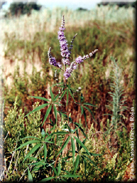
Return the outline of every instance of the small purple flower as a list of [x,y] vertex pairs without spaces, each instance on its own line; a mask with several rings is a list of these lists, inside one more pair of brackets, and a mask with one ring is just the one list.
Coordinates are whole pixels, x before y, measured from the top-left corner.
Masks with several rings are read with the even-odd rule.
[[60,32],[61,31],[64,31],[65,29],[65,27],[59,27]]
[[67,68],[64,74],[64,77],[67,79],[71,76],[69,68]]
[[64,74],[64,76],[67,80],[71,75],[71,74],[73,71],[73,70],[77,68],[77,63],[76,65],[75,61],[71,63],[70,67],[67,68]]
[[56,64],[56,60],[55,57],[51,57],[50,59],[49,57],[49,63],[52,65],[56,66],[57,62]]
[[62,59],[62,63],[65,65],[70,65],[70,63],[69,59]]
[[76,69],[77,68],[77,64],[75,63],[74,62],[73,69]]
[[80,56],[75,59],[76,63],[81,64],[79,63],[83,62],[83,58]]
[[85,54],[83,57],[83,60],[87,59],[86,58]]
[[56,65],[56,66],[60,68],[62,67],[62,66],[58,61]]

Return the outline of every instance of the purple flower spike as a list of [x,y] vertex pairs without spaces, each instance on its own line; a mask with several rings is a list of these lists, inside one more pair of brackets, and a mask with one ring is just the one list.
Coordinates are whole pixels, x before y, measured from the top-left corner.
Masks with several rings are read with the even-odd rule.
[[81,64],[79,63],[83,62],[83,58],[80,56],[75,59],[76,63]]
[[63,66],[58,62],[57,63],[55,57],[52,57],[50,52],[51,50],[51,49],[50,47],[48,52],[49,62],[50,64],[60,68]]
[[[73,43],[75,38],[77,35],[78,34],[75,34],[72,40],[71,40],[69,48],[68,47],[67,41],[65,36],[64,34],[65,26],[65,22],[64,17],[63,15],[61,27],[59,29],[58,34],[58,38],[60,45],[61,56],[63,57],[62,60],[63,65],[65,65],[65,71],[60,67],[62,67],[61,63],[57,62],[56,61],[55,57],[52,57],[50,52],[51,50],[51,49],[50,47],[48,52],[49,62],[50,64],[55,66],[59,68],[64,71],[64,76],[66,80],[70,77],[72,72],[76,69],[77,69],[78,64],[82,63],[85,60],[93,56],[98,50],[99,49],[96,49],[90,53],[86,55],[85,54],[82,58],[82,56],[79,56],[75,59],[76,60],[70,63],[70,57],[71,51],[73,47]],[[70,66],[66,68],[66,65],[68,65]]]
[[[68,46],[67,41],[65,35],[64,37],[65,24],[64,15],[62,19],[62,24],[60,28],[59,29],[58,33],[58,37],[60,44],[61,56],[65,58],[66,59],[67,58],[68,59],[70,55],[70,53],[68,49]],[[70,62],[69,64],[68,60],[66,64],[68,64],[69,66]]]

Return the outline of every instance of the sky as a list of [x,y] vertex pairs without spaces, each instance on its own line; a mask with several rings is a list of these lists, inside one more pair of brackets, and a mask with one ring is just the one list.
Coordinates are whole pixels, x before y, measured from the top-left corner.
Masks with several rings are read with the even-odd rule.
[[[89,10],[96,7],[97,3],[101,2],[101,0],[36,0],[35,3],[36,1],[38,5],[39,4],[51,9],[55,7],[67,7],[74,10],[80,7],[85,8]],[[3,9],[6,9],[4,10],[8,9],[8,8],[13,1],[14,0],[7,0],[7,2],[4,6],[3,4]],[[29,0],[28,1],[29,3]]]

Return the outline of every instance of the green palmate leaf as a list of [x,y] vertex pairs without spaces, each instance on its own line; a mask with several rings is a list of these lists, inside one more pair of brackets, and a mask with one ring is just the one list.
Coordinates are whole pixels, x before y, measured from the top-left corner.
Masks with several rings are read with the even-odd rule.
[[70,135],[66,140],[64,144],[61,149],[57,155],[57,156],[61,153],[68,143],[70,138]]
[[55,106],[53,106],[54,110],[54,113],[56,121],[57,123],[57,110]]
[[54,95],[50,86],[50,93],[52,101],[54,100]]
[[74,165],[75,152],[75,146],[73,138],[71,136],[71,141],[72,151],[73,159],[73,163]]
[[30,141],[29,141],[21,145],[16,149],[15,150],[15,151],[29,144],[40,142],[40,140],[32,140]]
[[79,155],[77,155],[75,163],[74,172],[75,173],[79,164]]
[[47,101],[48,101],[50,100],[43,97],[35,96],[30,96],[30,97],[42,100]]
[[50,138],[51,140],[51,138],[54,134],[54,132],[49,135],[48,136],[47,138],[46,136],[45,142],[47,142]]
[[43,125],[47,118],[51,110],[52,106],[53,105],[50,105],[46,112],[42,125]]
[[48,181],[55,178],[56,177],[49,177],[45,178],[38,182],[43,182]]
[[[70,133],[72,132],[72,131],[68,124],[65,124],[65,127],[66,125]],[[64,128],[64,130],[65,130],[65,129]]]
[[54,99],[54,101],[53,99],[54,103],[59,96],[59,93]]
[[98,107],[94,105],[89,103],[82,103],[85,105],[93,106],[94,107]]
[[84,108],[85,108],[90,112],[93,117],[94,120],[97,124],[97,121],[96,121],[92,112],[87,106],[84,106]]
[[28,180],[29,182],[33,182],[33,178],[30,172],[29,167],[28,170]]
[[26,115],[25,116],[25,117],[31,114],[32,113],[37,111],[49,105],[48,103],[46,104],[44,104],[37,107]]
[[44,144],[44,160],[46,163],[47,153],[47,148],[45,142]]
[[26,156],[23,161],[23,162],[33,153],[41,146],[41,143],[40,143],[36,145],[35,145]]
[[80,128],[78,127],[73,130],[71,130],[73,133],[78,129]]
[[[79,124],[75,122],[74,124],[79,127],[79,128],[85,137],[87,138],[87,136],[84,132],[84,131]],[[77,136],[79,139],[78,131],[76,129]]]
[[88,155],[90,155],[89,151],[87,149],[83,143],[76,137],[74,137],[79,144],[84,148]]

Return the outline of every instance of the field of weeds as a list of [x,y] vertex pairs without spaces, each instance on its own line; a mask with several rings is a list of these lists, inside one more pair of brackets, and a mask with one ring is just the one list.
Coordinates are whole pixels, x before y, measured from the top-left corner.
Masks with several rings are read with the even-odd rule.
[[[134,53],[135,41],[134,8],[122,8],[106,6],[87,11],[74,11],[67,9],[56,8],[52,10],[46,9],[36,13],[34,10],[30,16],[24,15],[20,17],[1,20],[2,29],[1,36],[2,37],[1,44],[3,48],[3,68],[4,84],[3,88],[4,106],[4,118],[3,122],[4,126],[3,133],[4,137],[4,169],[2,177],[4,181],[67,181],[81,181],[118,180],[118,181],[134,179],[134,147],[130,145],[134,143],[134,120],[131,120],[131,113],[135,112],[135,53]],[[70,62],[75,61],[74,63],[77,68],[71,73],[66,70],[67,64],[61,68],[53,61],[55,56],[57,63],[62,64],[62,57],[60,51],[60,46],[58,38],[58,34],[65,34],[69,47],[73,39],[73,47],[71,51]],[[62,21],[63,14],[65,21],[65,32],[58,33]],[[87,55],[97,49],[99,50],[91,57]],[[85,54],[87,59],[79,61]],[[78,35],[72,39],[76,33]],[[51,46],[51,53],[49,49]]]

